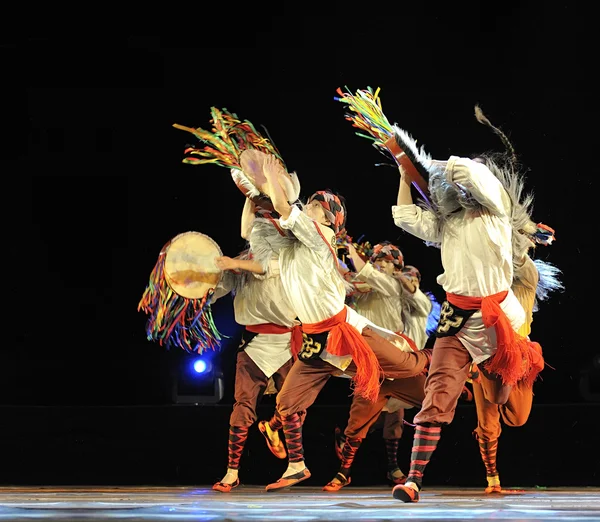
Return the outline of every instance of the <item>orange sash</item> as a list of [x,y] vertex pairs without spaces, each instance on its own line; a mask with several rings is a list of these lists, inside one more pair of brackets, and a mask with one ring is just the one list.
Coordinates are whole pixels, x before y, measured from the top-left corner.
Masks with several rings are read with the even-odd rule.
[[331,355],[340,356],[351,355],[357,369],[356,374],[353,378],[355,386],[355,393],[373,402],[377,399],[380,387],[380,376],[383,372],[378,360],[370,347],[358,330],[346,322],[347,310],[345,306],[341,311],[331,318],[315,323],[303,323],[302,330],[308,334],[329,331],[326,349]]
[[513,329],[512,325],[500,305],[507,296],[508,290],[485,297],[470,297],[447,293],[447,299],[449,303],[465,310],[474,310],[481,309],[484,326],[488,328],[493,326],[496,332],[497,346],[496,353],[490,358],[485,367],[489,372],[498,374],[505,385],[514,385],[518,381],[523,379],[531,386],[544,366],[544,361],[540,344],[533,342],[527,338],[520,335]]

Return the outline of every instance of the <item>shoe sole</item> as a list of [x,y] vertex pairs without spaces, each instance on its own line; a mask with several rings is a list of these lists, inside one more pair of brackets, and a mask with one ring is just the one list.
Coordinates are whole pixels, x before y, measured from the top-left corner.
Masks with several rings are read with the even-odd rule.
[[273,455],[280,459],[286,459],[287,457],[287,451],[283,450],[281,452],[277,452],[273,447],[269,438],[266,432],[266,428],[262,422],[258,426],[259,430],[264,437],[267,443],[267,445],[269,449]]
[[[293,480],[288,482],[283,485],[280,485],[276,487],[272,487],[270,488],[267,486],[264,490],[268,492],[272,491],[276,491],[287,488],[291,487],[311,477],[311,473],[307,470],[307,474],[301,478],[297,479],[293,479]],[[288,480],[286,479],[278,479],[281,481]]]
[[393,488],[393,497],[398,500],[400,500],[406,503],[414,503],[418,502],[419,498],[419,494],[415,490],[415,495],[414,499],[404,488]]

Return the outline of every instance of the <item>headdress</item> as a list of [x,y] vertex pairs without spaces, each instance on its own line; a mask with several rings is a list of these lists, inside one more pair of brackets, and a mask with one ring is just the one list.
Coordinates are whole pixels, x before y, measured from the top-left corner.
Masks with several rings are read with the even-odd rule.
[[346,219],[346,212],[345,207],[340,198],[336,195],[329,191],[318,191],[309,198],[309,203],[314,200],[318,201],[322,206],[325,212],[326,217],[330,222],[336,236],[343,232]]
[[374,262],[379,259],[385,259],[393,263],[397,269],[402,269],[404,265],[403,255],[399,248],[389,242],[384,242],[377,244],[373,247],[373,252],[370,258],[371,262]]

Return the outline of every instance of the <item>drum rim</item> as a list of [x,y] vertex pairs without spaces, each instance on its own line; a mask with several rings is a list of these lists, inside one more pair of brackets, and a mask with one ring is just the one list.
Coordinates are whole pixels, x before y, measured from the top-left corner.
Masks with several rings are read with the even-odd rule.
[[[216,249],[218,256],[222,256],[223,254],[221,249],[217,242],[211,237],[204,233],[193,230],[189,230],[178,234],[172,238],[167,246],[164,250],[165,261],[164,262],[164,278],[171,290],[181,297],[192,300],[200,300],[205,298],[206,294],[201,297],[190,297],[183,294],[175,288],[169,275],[166,269],[166,267],[169,251],[171,247],[176,241],[184,236],[191,235],[197,235],[208,241]],[[214,285],[210,287],[214,290],[221,280],[223,276],[223,272],[221,269],[218,273],[218,278]]]

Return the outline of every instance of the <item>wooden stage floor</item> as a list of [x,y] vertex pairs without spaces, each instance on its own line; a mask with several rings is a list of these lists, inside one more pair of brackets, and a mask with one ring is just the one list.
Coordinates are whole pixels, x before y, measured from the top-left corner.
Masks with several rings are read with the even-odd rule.
[[336,493],[325,493],[319,488],[297,486],[286,490],[266,493],[262,486],[242,486],[227,494],[213,492],[210,486],[190,487],[0,487],[0,520],[33,520],[77,521],[124,520],[128,522],[155,521],[328,521],[357,521],[412,520],[433,521],[458,520],[531,521],[561,520],[568,521],[600,521],[600,488],[572,488],[527,489],[520,495],[495,496],[484,495],[482,489],[428,488],[422,492],[420,502],[416,504],[405,504],[392,498],[390,487],[365,488],[349,486]]

